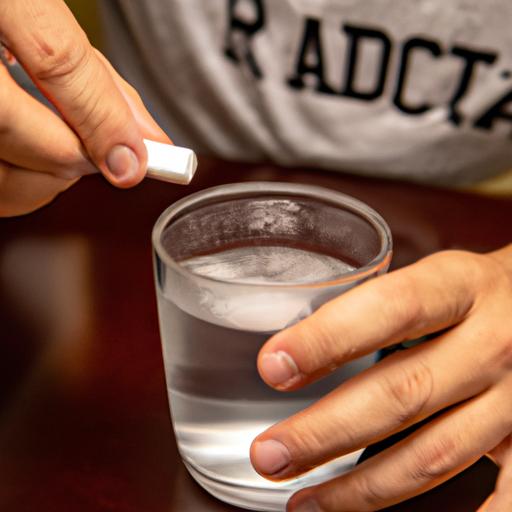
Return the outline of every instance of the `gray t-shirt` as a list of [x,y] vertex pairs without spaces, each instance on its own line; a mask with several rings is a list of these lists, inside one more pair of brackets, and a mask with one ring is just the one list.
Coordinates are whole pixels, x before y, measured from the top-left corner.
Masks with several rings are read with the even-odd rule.
[[351,172],[443,184],[467,184],[489,177],[512,167],[512,2],[506,0],[251,0],[112,0],[102,3],[111,59],[123,75],[141,92],[147,104],[175,142],[195,148],[198,152],[243,161],[273,161],[286,165],[304,165]]

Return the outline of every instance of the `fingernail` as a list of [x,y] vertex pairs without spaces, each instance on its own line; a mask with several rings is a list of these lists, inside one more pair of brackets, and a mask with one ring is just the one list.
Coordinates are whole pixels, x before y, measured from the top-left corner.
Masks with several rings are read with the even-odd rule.
[[321,512],[317,502],[310,498],[294,507],[291,512]]
[[109,152],[106,159],[107,166],[111,174],[116,178],[127,178],[136,174],[139,167],[139,163],[136,155],[129,147],[122,145],[115,145]]
[[256,469],[263,474],[272,475],[277,473],[290,464],[291,456],[285,445],[275,440],[268,440],[261,442],[256,442],[254,447],[252,460]]
[[291,384],[299,375],[298,367],[292,357],[287,353],[283,351],[277,351],[277,352],[265,354],[262,357],[260,365],[260,372],[265,381],[274,386],[280,385]]

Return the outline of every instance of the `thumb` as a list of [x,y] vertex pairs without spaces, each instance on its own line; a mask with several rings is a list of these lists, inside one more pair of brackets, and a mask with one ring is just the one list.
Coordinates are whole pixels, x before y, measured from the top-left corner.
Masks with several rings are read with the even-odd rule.
[[91,159],[112,184],[123,188],[135,185],[144,177],[147,161],[147,155],[140,129],[130,108],[115,83],[109,71],[89,43],[85,34],[62,0],[18,0],[14,2],[3,3],[0,9],[0,31],[6,43],[41,90],[56,107],[66,121],[75,131],[83,143]]
[[144,138],[159,142],[166,144],[173,144],[172,140],[167,135],[147,110],[141,98],[135,89],[118,74],[111,64],[99,51],[95,49],[96,55],[108,70],[114,82],[131,110]]

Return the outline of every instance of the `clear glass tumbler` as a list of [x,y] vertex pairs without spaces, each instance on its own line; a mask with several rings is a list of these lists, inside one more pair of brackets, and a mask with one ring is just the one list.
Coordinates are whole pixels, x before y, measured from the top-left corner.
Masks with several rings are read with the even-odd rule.
[[375,362],[376,355],[367,356],[351,363],[317,383],[299,391],[283,393],[272,390],[263,383],[256,370],[257,354],[264,342],[274,333],[307,316],[328,300],[365,281],[386,271],[391,258],[391,235],[385,221],[373,210],[359,201],[342,194],[314,186],[282,183],[253,182],[220,186],[191,195],[169,207],[159,218],[153,230],[154,263],[161,336],[171,414],[178,447],[184,463],[197,482],[213,495],[232,504],[254,510],[281,511],[291,494],[300,488],[328,479],[351,468],[357,460],[358,453],[347,455],[293,480],[280,483],[269,482],[254,471],[249,461],[249,448],[254,437],[271,425],[301,410],[352,376]]

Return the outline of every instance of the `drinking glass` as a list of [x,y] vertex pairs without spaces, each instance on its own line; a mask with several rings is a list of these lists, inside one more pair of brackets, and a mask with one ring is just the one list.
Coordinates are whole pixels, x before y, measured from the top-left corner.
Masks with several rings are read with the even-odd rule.
[[377,357],[375,353],[352,362],[320,381],[301,390],[284,393],[269,388],[259,377],[256,367],[257,354],[264,343],[272,334],[306,317],[327,301],[355,286],[386,271],[391,258],[391,235],[385,221],[367,205],[346,195],[316,186],[281,183],[252,182],[220,186],[196,193],[173,204],[160,216],[153,230],[154,264],[161,336],[168,394],[174,431],[182,460],[193,478],[211,494],[231,504],[254,510],[281,511],[292,493],[299,489],[331,478],[353,467],[360,453],[343,456],[298,478],[281,483],[268,481],[257,474],[249,462],[249,447],[255,437],[271,425],[303,409],[350,377],[373,364]]

